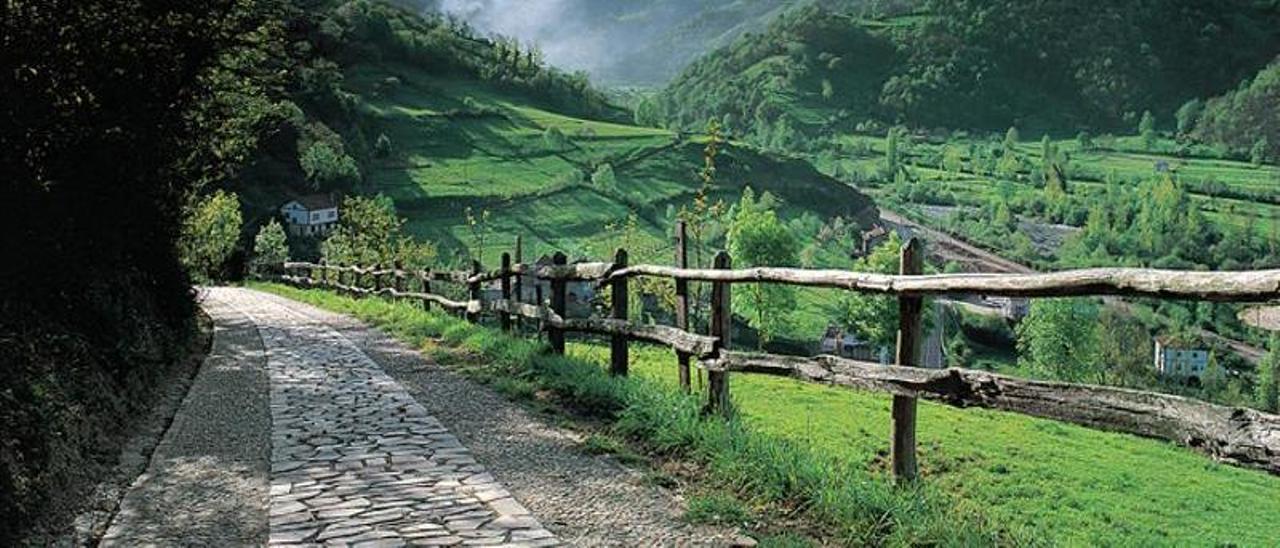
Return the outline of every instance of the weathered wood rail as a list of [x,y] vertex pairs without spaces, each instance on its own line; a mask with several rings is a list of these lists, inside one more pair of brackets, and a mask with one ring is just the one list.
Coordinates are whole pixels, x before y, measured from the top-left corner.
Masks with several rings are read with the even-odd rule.
[[[589,333],[610,338],[610,373],[627,375],[630,340],[666,345],[676,353],[682,388],[690,391],[690,359],[708,373],[707,410],[724,413],[730,410],[730,373],[781,375],[812,382],[893,394],[892,452],[895,475],[908,482],[917,478],[915,442],[916,404],[918,397],[954,406],[990,408],[1174,442],[1224,462],[1280,474],[1280,417],[1250,409],[1226,407],[1183,397],[1110,387],[1030,380],[959,368],[936,370],[918,368],[922,338],[922,296],[963,293],[1016,297],[1119,296],[1239,302],[1260,302],[1280,299],[1280,270],[1233,272],[1192,272],[1127,268],[1078,270],[1040,274],[920,274],[923,252],[917,239],[904,244],[900,275],[786,268],[732,269],[729,255],[721,252],[710,269],[688,269],[683,226],[677,226],[676,267],[629,263],[622,249],[611,262],[569,264],[559,252],[550,265],[522,265],[519,242],[514,257],[504,253],[499,270],[485,271],[477,262],[467,271],[414,270],[286,262],[274,278],[293,285],[328,288],[354,295],[416,301],[463,314],[473,322],[486,313],[497,315],[504,330],[523,320],[538,322],[554,352],[563,353],[566,332]],[[882,365],[829,356],[801,357],[735,352],[732,348],[731,287],[740,283],[777,283],[896,296],[901,306],[896,365]],[[676,280],[676,326],[651,325],[628,320],[628,279],[643,275]],[[568,318],[566,294],[569,281],[610,287],[612,305],[607,318]],[[689,282],[712,284],[708,335],[689,331]],[[432,281],[466,286],[467,300],[456,300],[432,291]],[[538,285],[533,303],[523,302],[522,280],[528,276],[550,283],[549,296]],[[500,282],[501,299],[484,299],[483,284]]]

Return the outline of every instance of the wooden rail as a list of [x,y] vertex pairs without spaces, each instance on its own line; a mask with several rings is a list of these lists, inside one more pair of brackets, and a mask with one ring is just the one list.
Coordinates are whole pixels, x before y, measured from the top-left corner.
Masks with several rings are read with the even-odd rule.
[[[782,375],[813,382],[893,394],[893,432],[891,451],[896,478],[909,483],[918,476],[915,450],[916,398],[923,398],[959,407],[984,407],[1175,442],[1225,462],[1280,474],[1280,417],[1244,408],[1232,408],[1165,394],[1090,385],[1028,380],[963,369],[930,370],[917,368],[923,334],[921,297],[928,295],[974,293],[992,296],[1039,297],[1111,295],[1173,299],[1256,302],[1280,299],[1280,270],[1241,272],[1189,272],[1141,269],[1089,269],[1040,274],[920,274],[923,252],[917,239],[903,246],[900,275],[786,268],[732,269],[730,257],[721,251],[708,269],[690,269],[682,223],[677,225],[676,267],[628,263],[626,252],[620,249],[611,262],[569,264],[565,255],[557,252],[550,265],[521,265],[522,250],[517,242],[515,257],[503,253],[500,269],[487,271],[475,262],[468,271],[414,270],[290,262],[282,265],[275,279],[295,285],[329,288],[355,295],[419,301],[426,307],[437,305],[478,322],[482,313],[496,314],[504,331],[527,319],[541,325],[553,352],[564,353],[565,333],[589,333],[610,337],[610,373],[626,376],[629,365],[629,340],[644,341],[669,346],[676,354],[682,389],[690,390],[690,359],[707,372],[707,411],[731,413],[730,373]],[[781,283],[897,296],[901,307],[896,365],[886,366],[828,356],[809,358],[735,352],[731,347],[732,323],[731,286],[738,283]],[[639,276],[658,276],[676,280],[675,327],[629,321],[627,279]],[[567,284],[586,281],[610,287],[612,306],[607,318],[568,318]],[[712,289],[708,335],[692,333],[689,312],[689,282],[710,282]],[[465,286],[469,297],[462,302],[432,291],[432,281]],[[550,283],[545,302],[541,285],[534,285],[535,303],[523,302],[522,280],[530,276]],[[500,282],[501,299],[484,299],[483,283]],[[421,291],[409,290],[415,280]]]

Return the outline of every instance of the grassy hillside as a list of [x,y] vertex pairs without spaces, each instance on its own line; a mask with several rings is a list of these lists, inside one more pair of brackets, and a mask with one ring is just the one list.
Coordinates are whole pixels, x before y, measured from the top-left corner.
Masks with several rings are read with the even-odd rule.
[[[627,247],[635,261],[671,262],[670,234],[680,210],[691,207],[704,186],[706,136],[628,125],[592,88],[578,88],[579,81],[549,68],[529,65],[530,53],[504,41],[475,38],[451,23],[415,17],[385,6],[351,2],[308,15],[309,19],[346,29],[341,35],[356,51],[335,48],[326,78],[330,85],[312,94],[294,94],[306,123],[290,121],[280,134],[285,146],[265,148],[261,159],[236,182],[254,227],[293,195],[318,191],[389,196],[412,235],[437,247],[441,263],[461,265],[476,257],[489,267],[522,236],[526,260],[561,250],[576,258],[606,259],[619,247]],[[877,217],[873,202],[857,190],[823,174],[803,160],[772,155],[738,142],[721,142],[715,161],[715,176],[706,189],[708,203],[737,204],[746,188],[778,198],[777,212],[802,242],[808,243],[827,220],[841,216],[850,227],[867,226]],[[325,146],[351,158],[359,171],[335,178],[307,166],[309,151]],[[810,311],[784,335],[810,342],[826,325],[825,313]],[[710,223],[702,258],[724,246],[725,217]],[[849,257],[833,248],[809,254],[820,265],[849,266]],[[295,258],[317,258],[317,241],[295,246]],[[379,29],[386,20],[392,38]]]

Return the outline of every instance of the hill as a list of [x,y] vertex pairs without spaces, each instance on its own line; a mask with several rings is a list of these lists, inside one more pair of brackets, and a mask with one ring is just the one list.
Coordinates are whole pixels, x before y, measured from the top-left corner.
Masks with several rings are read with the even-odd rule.
[[605,2],[590,0],[569,0],[545,3],[533,8],[516,0],[459,1],[455,0],[406,0],[405,4],[415,4],[431,10],[459,17],[484,32],[501,34],[536,43],[546,54],[548,60],[558,66],[585,71],[596,81],[613,85],[657,86],[664,84],[688,63],[707,51],[727,44],[745,32],[763,29],[770,19],[789,6],[810,0],[628,0]]
[[[700,178],[708,137],[625,124],[630,115],[611,104],[583,78],[541,65],[537,52],[503,38],[479,38],[459,22],[436,16],[421,17],[389,5],[357,2],[330,3],[327,8],[294,13],[309,47],[294,62],[303,68],[296,90],[281,99],[286,115],[252,164],[226,185],[244,198],[250,235],[290,197],[313,192],[389,196],[412,235],[434,246],[444,264],[465,264],[474,258],[490,266],[522,236],[527,257],[562,250],[575,257],[605,258],[624,243],[636,260],[671,261],[670,234],[679,213],[704,196],[706,205],[724,204],[724,214],[748,189],[775,198],[779,217],[791,226],[799,241],[810,242],[828,220],[840,217],[846,232],[872,224],[877,216],[873,202],[855,189],[814,169],[807,161],[766,153],[740,142],[719,141],[711,184]],[[822,314],[812,313],[790,327],[789,337],[808,340],[826,324]],[[853,263],[835,244],[806,255],[820,264],[843,268]],[[722,248],[728,220],[723,215],[712,221],[702,251]],[[299,238],[292,242],[295,258],[318,258],[319,241]]]
[[994,0],[962,2],[927,1],[914,11],[870,19],[838,5],[808,6],[776,19],[763,34],[749,34],[695,62],[671,83],[656,105],[660,119],[684,128],[710,117],[732,117],[739,129],[750,128],[763,139],[793,130],[809,136],[852,129],[865,121],[963,129],[1002,129],[1010,126],[1065,131],[1087,128],[1098,131],[1133,125],[1146,109],[1166,119],[1186,100],[1222,93],[1259,69],[1280,46],[1280,12],[1272,1],[1239,0],[1207,6],[1194,1],[1104,2],[1083,10],[1078,3],[1063,0],[1032,3]]

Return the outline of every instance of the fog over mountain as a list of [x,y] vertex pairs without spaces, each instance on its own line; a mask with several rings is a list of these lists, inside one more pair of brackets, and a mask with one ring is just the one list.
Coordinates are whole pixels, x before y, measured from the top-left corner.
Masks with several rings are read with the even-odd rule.
[[543,50],[549,63],[568,70],[585,70],[598,82],[617,84],[662,85],[700,54],[726,43],[744,32],[761,29],[780,11],[803,0],[424,0],[424,8],[452,14],[465,20],[483,32],[500,34],[536,44]]

